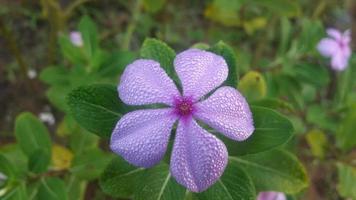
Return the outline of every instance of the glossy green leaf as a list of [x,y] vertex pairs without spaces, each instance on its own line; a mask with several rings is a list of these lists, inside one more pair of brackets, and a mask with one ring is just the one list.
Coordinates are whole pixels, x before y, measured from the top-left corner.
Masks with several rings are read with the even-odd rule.
[[16,139],[24,153],[29,156],[33,153],[38,149],[43,149],[50,153],[51,149],[51,142],[47,128],[43,125],[43,123],[32,114],[28,112],[26,112],[21,114],[16,118],[15,127],[15,133]]
[[223,136],[220,133],[216,134],[219,138],[223,140],[228,149],[230,155],[240,155],[251,154],[269,150],[270,149],[275,148],[287,142],[291,137],[293,133],[293,127],[290,121],[285,117],[273,110],[266,108],[254,106],[251,108],[253,115],[255,130],[253,134],[245,141],[237,142]]
[[104,193],[108,194],[114,197],[128,198],[132,196],[135,190],[137,185],[141,182],[140,178],[145,168],[138,168],[131,165],[121,158],[116,156],[106,168],[101,176],[99,180],[100,185]]
[[48,178],[43,178],[41,179],[39,188],[37,194],[37,200],[67,200],[68,198],[66,191],[66,187],[65,184],[62,179],[51,177],[46,177]]
[[1,153],[0,156],[0,188],[3,188],[3,186],[10,182],[11,182],[15,179],[15,175],[16,173],[14,167],[10,161],[4,156]]
[[210,48],[208,51],[210,51],[219,55],[223,57],[228,65],[229,69],[229,74],[227,79],[225,82],[226,84],[235,88],[237,86],[238,82],[238,76],[236,56],[234,50],[228,45],[221,41],[220,41]]
[[216,199],[223,200],[256,200],[256,193],[255,188],[251,179],[247,173],[240,167],[240,163],[232,158],[233,159],[229,159],[229,163],[222,176],[216,183],[207,190],[201,193],[194,194],[195,197],[200,200],[218,200]]
[[172,199],[177,200],[183,200],[186,193],[186,189],[182,186],[177,183],[170,173],[169,169],[169,165],[165,163],[162,163],[152,168],[148,169],[143,172],[143,176],[140,179],[141,183],[136,190],[134,197],[135,200],[168,200]]
[[173,63],[175,56],[175,51],[171,48],[165,43],[159,40],[151,38],[147,38],[143,43],[143,44],[140,50],[140,54],[142,58],[151,59],[152,59],[160,63],[161,67],[166,71],[168,75],[172,78],[176,77],[173,65]]
[[98,41],[97,30],[96,26],[89,16],[85,16],[83,17],[82,17],[79,23],[78,29],[79,29],[82,35],[83,45],[86,55],[88,58],[92,58],[96,52],[99,43]]
[[72,91],[68,96],[67,100],[70,110],[70,112],[76,121],[83,127],[89,131],[94,133],[101,137],[109,137],[115,125],[123,114],[127,111],[120,100],[115,86],[108,85],[102,84],[96,84],[98,85],[84,86],[80,87]]
[[356,199],[356,168],[352,166],[347,165],[342,163],[337,163],[338,173],[338,180],[337,189],[340,195],[346,199]]
[[246,171],[251,177],[258,191],[282,191],[290,194],[297,193],[308,186],[308,179],[304,168],[297,158],[290,153],[282,150],[270,150],[272,151],[261,152],[261,153],[242,156],[240,157],[231,157],[231,159],[239,163]]

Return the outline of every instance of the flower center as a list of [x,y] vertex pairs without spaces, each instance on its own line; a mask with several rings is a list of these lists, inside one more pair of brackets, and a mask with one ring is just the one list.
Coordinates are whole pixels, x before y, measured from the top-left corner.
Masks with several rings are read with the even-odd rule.
[[180,97],[176,99],[175,100],[174,105],[175,113],[180,116],[187,116],[191,115],[194,111],[194,107],[192,99],[188,97]]

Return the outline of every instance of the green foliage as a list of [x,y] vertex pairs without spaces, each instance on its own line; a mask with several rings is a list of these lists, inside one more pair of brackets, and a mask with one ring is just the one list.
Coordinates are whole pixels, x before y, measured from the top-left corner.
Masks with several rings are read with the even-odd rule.
[[347,199],[349,198],[351,199],[355,199],[356,197],[356,168],[352,166],[347,165],[342,163],[337,163],[338,175],[338,183],[337,187],[338,191],[341,195],[343,197]]
[[317,157],[320,158],[324,158],[325,154],[325,149],[327,146],[327,139],[324,132],[320,130],[316,129],[313,129],[306,134],[306,139],[311,149],[312,154]]
[[355,132],[356,128],[356,104],[354,104],[350,106],[349,105],[346,115],[342,121],[339,125],[336,134],[336,143],[338,147],[345,151],[353,149],[356,145],[356,136]]
[[166,0],[143,0],[143,5],[146,10],[153,13],[157,12],[162,9],[162,8],[164,5]]
[[40,184],[37,195],[37,199],[40,200],[66,200],[68,199],[65,187],[66,187],[65,184],[62,179],[56,178],[51,178],[53,177],[49,178],[45,178],[41,179]]
[[72,91],[68,96],[68,104],[70,108],[71,113],[78,123],[89,131],[94,133],[101,137],[109,137],[115,125],[120,118],[124,113],[128,111],[121,102],[118,97],[117,91],[115,87],[110,85],[93,85],[91,86],[84,86]]
[[258,191],[282,191],[290,194],[299,192],[303,189],[308,186],[308,180],[307,175],[304,168],[298,160],[291,154],[285,151],[281,150],[272,150],[256,154],[248,155],[237,157],[233,157],[230,159],[237,161],[246,171],[251,177]]
[[96,26],[92,20],[87,16],[85,16],[81,18],[78,28],[82,35],[83,43],[84,50],[86,55],[88,58],[92,58],[95,57],[96,53],[100,51],[98,51],[98,45],[99,43],[97,35],[97,30]]
[[213,200],[218,199],[225,200],[238,200],[242,199],[247,200],[256,200],[256,194],[255,187],[249,175],[241,168],[239,164],[233,157],[229,159],[229,164],[225,171],[220,180],[215,183],[212,187],[202,193],[194,194],[199,200]]
[[127,198],[132,196],[135,190],[137,185],[141,182],[140,178],[144,170],[143,168],[137,168],[129,164],[121,158],[115,157],[107,167],[100,178],[100,185],[102,189],[105,193],[109,194],[114,197],[127,197]]
[[51,140],[49,136],[48,130],[46,128],[35,116],[30,113],[23,113],[17,117],[15,125],[15,132],[16,138],[23,152],[28,156],[29,160],[29,169],[35,173],[45,172],[50,162],[51,146]]

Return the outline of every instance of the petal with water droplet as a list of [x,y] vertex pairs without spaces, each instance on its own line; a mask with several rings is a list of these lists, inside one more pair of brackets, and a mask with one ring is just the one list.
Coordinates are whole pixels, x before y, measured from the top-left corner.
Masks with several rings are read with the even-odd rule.
[[217,138],[203,129],[193,120],[189,120],[185,121],[179,121],[171,159],[170,170],[173,176],[177,181],[179,183],[183,185],[191,191],[196,192],[200,192],[205,190],[217,181],[223,173],[224,170],[227,164],[228,154],[225,145]]
[[110,142],[111,150],[121,156],[130,163],[137,166],[148,168],[158,163],[164,157],[172,127],[177,118],[172,114],[172,109],[148,109],[146,110],[139,110],[128,113],[121,118],[113,131]]
[[174,97],[176,97],[180,95],[174,83],[168,76],[165,71],[161,68],[159,63],[155,61],[151,60],[143,59],[139,59],[127,66],[122,75],[118,89],[120,99],[125,103],[131,105],[142,105],[159,103],[163,103],[168,105],[172,105]]
[[210,97],[203,101],[196,104],[196,111],[194,117],[202,121],[210,126],[219,132],[232,139],[240,141],[247,139],[253,132],[254,128],[252,114],[248,104],[244,97],[235,89],[231,87],[222,87],[215,91]]
[[228,67],[224,59],[220,56],[213,53],[201,50],[195,49],[191,49],[184,51],[177,55],[174,62],[175,69],[179,77],[182,84],[184,96],[191,96],[195,100],[197,100],[222,84],[226,79],[228,75]]

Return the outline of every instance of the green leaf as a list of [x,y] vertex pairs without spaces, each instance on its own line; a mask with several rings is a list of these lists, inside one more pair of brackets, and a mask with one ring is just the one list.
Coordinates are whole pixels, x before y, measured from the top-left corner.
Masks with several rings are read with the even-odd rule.
[[86,180],[92,180],[99,177],[112,158],[112,155],[104,152],[99,149],[93,149],[86,151],[74,157],[74,159],[72,162],[72,166],[70,170],[71,173],[77,177]]
[[265,98],[260,100],[251,102],[250,105],[254,106],[265,107],[271,109],[284,109],[290,111],[294,111],[294,107],[286,101],[276,98]]
[[107,166],[99,180],[100,185],[102,189],[105,193],[110,195],[114,197],[128,198],[132,196],[135,190],[137,185],[141,182],[140,178],[144,169],[142,168],[137,168],[131,165],[121,158],[119,157],[115,157],[108,166]]
[[30,199],[28,197],[25,183],[19,183],[8,191],[7,192],[4,196],[1,196],[1,199],[4,200],[26,200]]
[[159,40],[151,38],[146,38],[140,50],[140,54],[142,58],[151,59],[152,59],[160,63],[161,66],[167,73],[171,78],[175,78],[176,76],[173,65],[173,63],[175,56],[175,51],[171,48],[165,43]]
[[86,55],[88,58],[92,58],[96,52],[99,43],[97,33],[97,29],[95,24],[91,19],[89,16],[85,16],[83,17],[82,17],[79,23],[78,29],[79,29],[82,35],[83,42]]
[[70,87],[66,86],[57,85],[52,87],[51,87],[47,90],[46,95],[49,101],[57,108],[62,111],[66,112],[68,109],[68,107],[65,100],[66,94],[68,94],[70,90]]
[[133,199],[138,200],[162,200],[166,199],[183,200],[185,196],[186,190],[185,188],[177,183],[170,173],[169,169],[169,165],[165,163],[162,163],[154,167],[146,170],[145,170],[143,175],[141,179],[141,183],[137,189]]
[[306,173],[304,168],[297,158],[291,154],[285,151],[281,150],[273,150],[265,152],[238,157],[231,157],[231,160],[238,162],[240,166],[242,166],[251,177],[258,191],[280,191],[291,194],[297,193],[308,186],[308,181]]
[[29,158],[33,157],[32,155],[40,149],[41,149],[50,155],[51,149],[51,142],[47,128],[43,124],[43,123],[36,118],[33,114],[26,112],[21,114],[16,118],[15,127],[15,133],[16,139],[20,146],[22,150]]
[[30,170],[35,173],[42,173],[46,171],[50,163],[50,152],[49,152],[45,149],[36,149],[31,155],[30,154],[28,166],[29,164],[29,170]]
[[348,111],[346,115],[342,121],[339,125],[336,134],[336,143],[338,147],[345,151],[347,151],[353,149],[356,145],[356,136],[355,132],[356,128],[356,103],[354,104],[348,108]]
[[240,163],[232,158],[229,161],[228,165],[224,173],[220,179],[211,187],[207,190],[201,193],[193,194],[200,200],[218,200],[216,199],[223,200],[256,200],[256,193],[255,188],[251,179],[245,171],[240,167]]
[[154,13],[160,10],[161,10],[161,9],[164,5],[165,4],[165,0],[143,0],[143,5],[146,11],[147,10],[149,12]]
[[356,168],[342,163],[337,163],[338,173],[338,180],[337,189],[340,195],[346,199],[356,199]]
[[81,50],[78,47],[74,46],[68,37],[63,35],[59,37],[59,45],[61,49],[62,55],[72,63],[75,64],[82,65],[86,62]]
[[68,75],[69,73],[67,69],[63,67],[59,66],[49,66],[51,67],[46,67],[45,69],[41,71],[40,76],[40,80],[50,85],[67,85],[68,83]]
[[0,188],[3,188],[3,186],[10,182],[11,182],[15,179],[16,173],[14,169],[15,168],[12,164],[6,157],[1,154],[0,155]]
[[266,82],[263,76],[259,72],[255,71],[250,71],[244,75],[240,81],[238,87],[239,91],[244,95],[249,102],[259,100],[265,97],[266,96],[267,88]]
[[126,66],[132,62],[133,62],[136,57],[136,56],[133,52],[127,51],[117,51],[112,53],[110,57],[98,70],[98,75],[102,77],[111,77],[118,78],[119,74],[121,74]]
[[[20,178],[20,179],[26,176],[28,172],[28,159],[27,157],[20,148],[18,144],[7,144],[9,145],[5,145],[1,146],[0,150],[0,154],[3,156],[10,162],[11,166],[15,166],[16,167],[12,167],[12,169],[16,178]],[[4,168],[6,165],[7,164],[4,164]]]
[[66,200],[68,199],[65,187],[65,183],[61,179],[52,177],[47,177],[49,178],[42,178],[41,180],[41,184],[39,187],[37,195],[37,199],[40,200]]
[[234,87],[234,88],[237,87],[238,81],[238,76],[236,56],[234,50],[228,45],[221,41],[220,41],[210,48],[208,51],[210,51],[219,55],[223,57],[228,65],[229,69],[229,74],[227,80],[225,81],[227,85]]
[[236,142],[221,135],[223,134],[216,134],[219,138],[223,140],[229,151],[229,155],[241,155],[258,153],[264,151],[277,147],[287,142],[291,138],[293,131],[293,127],[290,121],[286,118],[280,114],[270,109],[261,107],[253,106],[251,108],[253,115],[255,130],[253,134],[246,140],[241,142]]
[[35,173],[40,173],[46,171],[50,163],[51,147],[51,142],[48,130],[43,124],[43,123],[36,118],[33,114],[25,112],[21,114],[16,118],[15,127],[15,133],[16,139],[20,146],[22,150],[27,156],[29,159],[28,165],[30,170]]
[[301,82],[308,83],[317,87],[321,87],[326,86],[329,82],[329,74],[326,67],[324,66],[316,66],[309,64],[305,64],[297,66],[293,69],[293,74],[295,74],[296,78],[300,80]]
[[115,125],[123,114],[128,111],[123,105],[118,96],[118,94],[115,86],[108,85],[102,84],[96,84],[98,85],[84,86],[80,87],[72,91],[68,96],[67,100],[70,110],[70,112],[76,121],[83,127],[89,131],[94,133],[101,137],[108,137],[110,136]]
[[271,11],[280,15],[291,17],[292,16],[296,16],[300,14],[301,10],[301,9],[297,1],[291,0],[253,0],[255,1],[250,1],[251,3],[256,5],[263,6],[271,10]]

